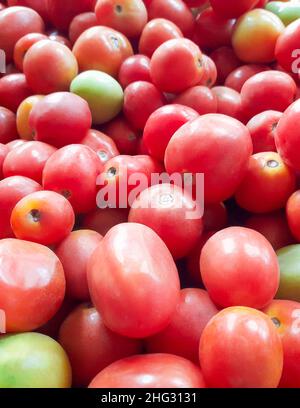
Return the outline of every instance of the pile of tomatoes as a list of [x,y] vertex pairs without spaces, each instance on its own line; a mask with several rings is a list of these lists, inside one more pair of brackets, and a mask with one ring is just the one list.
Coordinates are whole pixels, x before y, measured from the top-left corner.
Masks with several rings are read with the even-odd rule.
[[[238,0],[7,0],[0,3],[0,237],[0,387],[92,387],[173,387],[177,388],[300,387],[300,48],[300,4],[296,1]],[[172,181],[175,176],[181,181],[188,180],[189,189]],[[168,177],[154,181],[153,175]]]

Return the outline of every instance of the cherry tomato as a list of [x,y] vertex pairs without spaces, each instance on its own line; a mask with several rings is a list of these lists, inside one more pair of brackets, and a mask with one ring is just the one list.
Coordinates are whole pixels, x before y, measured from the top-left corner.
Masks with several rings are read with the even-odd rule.
[[123,116],[119,116],[104,126],[103,130],[112,138],[121,154],[126,155],[133,155],[137,154],[138,145],[139,141],[139,135],[137,131],[131,127],[131,126]]
[[212,88],[212,92],[216,99],[217,103],[217,113],[227,115],[242,121],[243,118],[243,110],[241,97],[239,93],[233,89],[223,86],[217,86]]
[[8,109],[4,108],[5,107],[0,107],[0,143],[6,144],[7,143],[17,138],[18,137],[16,125],[16,117],[14,113]]
[[272,300],[275,295],[279,285],[279,268],[276,255],[270,243],[259,233],[253,230],[242,227],[230,227],[218,232],[209,239],[201,251],[200,264],[201,275],[205,286],[214,303],[223,307],[243,305],[259,309],[264,307]]
[[237,2],[234,0],[230,0],[225,2],[222,0],[210,0],[211,5],[213,9],[216,13],[217,14],[224,18],[235,18],[240,16],[246,12],[252,9],[257,5],[258,1],[259,0],[240,0]]
[[47,36],[41,33],[29,33],[22,37],[16,42],[13,55],[14,62],[17,68],[21,71],[23,71],[23,62],[26,54],[30,47],[37,42],[48,38]]
[[257,74],[261,72],[269,70],[270,69],[266,66],[262,65],[248,64],[250,65],[244,65],[237,68],[230,73],[227,77],[225,81],[225,86],[226,86],[235,90],[238,92],[240,92],[245,82],[252,77]]
[[31,95],[32,95],[32,91],[29,86],[26,79],[24,74],[20,74],[16,73],[17,74],[10,74],[5,76],[0,79],[0,94],[1,106],[6,108],[14,112],[16,112],[21,102],[26,98]]
[[231,307],[223,310],[213,317],[205,328],[201,337],[199,350],[200,362],[203,371],[204,377],[208,384],[208,386],[220,388],[276,388],[279,383],[282,372],[283,362],[283,351],[280,338],[271,319],[261,312],[257,310],[246,307]]
[[203,115],[209,113],[217,113],[217,99],[211,90],[206,86],[199,85],[190,88],[185,91],[176,97],[173,101],[173,103],[183,105],[191,108],[195,110],[199,115]]
[[126,88],[130,83],[138,81],[146,81],[151,82],[150,71],[150,59],[146,56],[137,54],[126,59],[122,64],[120,68],[118,79],[123,88]]
[[72,44],[76,43],[75,42],[82,33],[86,30],[90,28],[98,25],[98,24],[95,12],[84,12],[86,13],[82,13],[75,16],[70,24],[69,29],[69,38]]
[[92,129],[87,132],[85,138],[81,142],[81,144],[85,145],[91,148],[95,152],[96,152],[100,160],[103,165],[109,160],[114,157],[120,154],[113,139],[101,132],[93,129]]
[[20,138],[27,140],[33,140],[33,136],[34,136],[32,129],[29,124],[29,117],[32,110],[35,104],[36,104],[44,97],[41,95],[33,95],[23,100],[23,101],[19,106],[16,115],[16,122],[18,133]]
[[103,236],[114,226],[122,223],[126,223],[128,218],[128,209],[108,208],[104,209],[97,209],[85,215],[82,222],[82,228],[89,229],[96,231]]
[[288,72],[298,73],[299,63],[298,65],[299,57],[299,53],[297,52],[299,47],[300,23],[300,19],[298,19],[287,26],[284,31],[280,35],[276,44],[275,55],[279,65],[283,68]]
[[63,2],[60,0],[48,0],[48,11],[50,19],[53,25],[59,29],[63,30],[67,30],[73,18],[77,15],[81,13],[89,11],[93,11],[95,4],[96,0],[66,0]]
[[230,73],[232,73],[235,69],[241,65],[241,61],[237,57],[232,48],[227,46],[224,46],[217,49],[210,54],[210,57],[214,62],[216,66],[218,75],[218,83],[223,84]]
[[203,74],[199,83],[199,85],[203,85],[210,88],[216,83],[218,72],[217,74],[217,69],[216,65],[213,60],[209,57],[203,53],[202,57],[203,69]]

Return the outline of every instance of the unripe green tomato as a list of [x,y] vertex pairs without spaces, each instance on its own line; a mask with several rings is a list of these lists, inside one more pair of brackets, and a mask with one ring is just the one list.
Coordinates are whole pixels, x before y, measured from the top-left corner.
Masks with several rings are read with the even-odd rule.
[[285,247],[277,251],[280,269],[280,283],[276,298],[283,299],[287,300],[300,301],[300,244],[296,244]]
[[290,2],[276,1],[272,1],[268,3],[267,3],[265,8],[278,16],[286,26],[293,22],[294,21],[300,18],[300,3]]

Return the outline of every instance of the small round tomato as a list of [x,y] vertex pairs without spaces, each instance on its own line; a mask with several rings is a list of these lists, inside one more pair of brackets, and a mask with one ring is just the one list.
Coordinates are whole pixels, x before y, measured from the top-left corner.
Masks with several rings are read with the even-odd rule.
[[91,212],[86,214],[83,219],[81,227],[86,229],[90,229],[96,231],[103,236],[114,226],[122,223],[126,223],[128,219],[128,209],[108,208],[104,209],[97,209]]
[[56,312],[59,308],[63,300],[65,293],[65,280],[63,268],[59,260],[56,256],[49,248],[35,243],[14,239],[4,239],[0,241],[0,287],[1,291],[0,308],[5,311],[6,317],[6,326],[7,332],[31,331],[46,323]]
[[29,120],[30,114],[33,108],[39,101],[43,99],[44,96],[40,95],[32,95],[34,96],[30,96],[22,101],[22,102],[19,106],[16,115],[16,123],[19,136],[22,139],[29,140],[33,140],[34,134],[32,129],[29,123]]
[[203,69],[203,74],[200,81],[198,85],[203,85],[210,88],[216,83],[218,74],[216,65],[213,60],[209,57],[203,53],[202,57]]
[[174,133],[182,126],[186,123],[195,119],[198,117],[198,113],[189,107],[177,104],[173,104],[171,105],[166,105],[158,109],[152,113],[146,123],[143,134],[143,140],[150,155],[155,158],[162,161],[164,160],[165,151],[170,140]]
[[[176,266],[170,253],[163,242],[154,231],[144,225],[132,223],[126,223],[115,226],[107,233],[90,259],[88,270],[88,280],[92,301],[101,314],[106,326],[116,333],[135,338],[142,338],[157,333],[168,325],[175,310],[179,297],[180,291],[179,278]],[[117,298],[114,293],[118,293]]]
[[10,74],[5,76],[0,79],[0,96],[1,106],[6,108],[14,112],[16,112],[19,106],[23,100],[32,95],[32,91],[29,86],[26,79],[24,74],[20,74],[16,73],[17,74]]
[[171,39],[179,38],[183,38],[183,35],[180,29],[173,22],[163,18],[155,18],[148,22],[145,26],[140,37],[139,44],[139,50],[140,54],[147,55],[150,59],[156,49],[165,42]]
[[239,206],[253,213],[265,213],[283,208],[290,196],[296,190],[296,177],[294,171],[288,167],[277,153],[273,152],[262,152],[255,154],[250,158],[247,171],[239,187],[236,192],[235,198]]
[[185,91],[176,97],[173,101],[173,103],[183,105],[191,108],[195,110],[199,115],[203,115],[209,113],[217,113],[217,99],[211,90],[206,86],[199,85],[190,88]]
[[214,62],[216,66],[218,75],[217,77],[218,83],[223,84],[229,74],[233,72],[235,69],[241,65],[241,61],[237,57],[232,48],[227,46],[224,46],[217,49],[210,54],[210,57]]
[[205,328],[201,337],[199,350],[200,362],[204,377],[210,387],[223,388],[276,388],[279,383],[282,372],[283,362],[283,351],[281,341],[276,329],[270,318],[260,311],[246,307],[231,307],[223,310],[213,317]]
[[246,12],[252,9],[257,5],[258,1],[259,0],[239,0],[237,3],[236,0],[228,0],[225,2],[222,0],[210,0],[211,5],[213,9],[216,13],[217,14],[224,18],[236,18],[240,16]]
[[130,83],[138,81],[146,81],[151,82],[150,71],[150,59],[146,56],[137,54],[126,59],[122,64],[119,72],[118,79],[123,88],[126,88]]
[[35,104],[32,109],[30,114],[29,121],[30,126],[33,130],[35,139],[52,145],[56,147],[61,147],[73,143],[79,143],[84,138],[92,123],[92,116],[88,105],[86,101],[77,95],[67,92],[58,92],[46,96]]
[[199,360],[199,343],[203,330],[209,321],[218,311],[218,310],[209,297],[206,291],[201,289],[196,289],[189,288],[181,290],[179,302],[170,324],[164,330],[157,334],[146,339],[146,349],[148,353],[168,353],[181,356],[192,361],[197,364]]
[[115,333],[110,330],[105,326],[102,318],[95,308],[86,304],[82,304],[70,313],[61,325],[59,333],[59,341],[69,356],[72,369],[73,384],[76,386],[87,386],[98,373],[113,362],[142,352],[142,344],[140,340],[126,338]]
[[16,125],[16,117],[14,113],[8,109],[3,107],[0,107],[0,143],[6,144],[7,143],[17,138],[18,137]]
[[78,72],[78,65],[75,57],[68,47],[58,42],[47,39],[39,41],[30,47],[25,56],[23,63],[23,70],[29,85],[35,93],[48,94],[54,92],[67,91],[72,81],[76,76]]
[[166,42],[157,48],[151,58],[150,73],[153,82],[162,92],[179,93],[190,87],[198,84],[203,73],[202,54],[198,46],[188,39],[174,39]]
[[262,65],[248,64],[250,65],[244,65],[237,68],[230,73],[227,77],[225,81],[225,86],[226,86],[235,90],[238,92],[240,92],[244,84],[248,79],[261,72],[269,70],[269,67]]
[[256,115],[247,123],[247,128],[249,129],[253,144],[253,153],[266,152],[276,152],[275,138],[275,134],[278,123],[283,114],[282,112],[275,111],[271,110],[267,110]]
[[114,157],[120,154],[113,139],[102,132],[92,129],[87,132],[85,138],[80,143],[91,148],[95,152],[96,152],[100,160],[103,165],[109,160]]
[[280,66],[288,72],[298,73],[299,67],[298,60],[299,62],[299,55],[298,51],[299,47],[300,23],[300,19],[298,19],[287,26],[284,31],[280,35],[276,44],[275,55],[278,62]]
[[239,93],[233,89],[223,86],[217,86],[212,88],[212,92],[216,99],[217,103],[217,113],[227,115],[242,121],[243,118],[243,113],[242,102],[241,97]]
[[136,155],[138,147],[139,139],[139,135],[137,131],[131,127],[131,126],[124,117],[120,116],[108,123],[104,126],[103,131],[112,138],[121,154],[124,155]]
[[75,42],[84,31],[90,28],[98,25],[96,14],[93,12],[84,12],[86,13],[82,13],[75,16],[70,24],[69,29],[69,38],[72,44],[76,43]]
[[31,46],[39,41],[44,40],[48,38],[46,35],[39,33],[29,33],[19,39],[15,45],[13,59],[14,57],[14,62],[17,68],[21,71],[23,71],[23,63],[25,56],[27,52]]
[[120,360],[107,367],[98,374],[89,385],[89,388],[181,388],[205,388],[205,383],[200,368],[188,360],[181,357],[169,354],[150,354],[146,355],[139,355]]
[[63,31],[67,30],[73,18],[77,15],[84,12],[93,11],[95,4],[95,0],[75,0],[62,2],[61,0],[48,0],[48,5],[47,3],[48,9],[49,17],[52,24],[57,28]]
[[256,9],[246,13],[240,17],[235,26],[232,37],[232,45],[237,56],[241,60],[247,63],[269,63],[275,60],[275,48],[278,37],[283,33],[285,28],[283,23],[275,14],[263,9]]

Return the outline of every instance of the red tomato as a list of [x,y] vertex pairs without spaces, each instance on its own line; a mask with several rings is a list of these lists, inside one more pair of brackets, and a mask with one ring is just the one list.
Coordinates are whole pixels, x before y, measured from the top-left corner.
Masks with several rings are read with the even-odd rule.
[[79,143],[84,138],[92,123],[92,116],[88,105],[86,101],[77,95],[67,92],[59,92],[48,95],[34,105],[30,114],[29,121],[31,127],[35,133],[36,140],[42,141],[50,144],[56,147],[61,147],[73,143]]
[[81,13],[89,11],[93,11],[95,4],[96,0],[64,0],[63,2],[60,0],[48,0],[48,10],[50,19],[53,25],[59,29],[63,30],[67,30],[70,23],[75,16]]
[[206,202],[214,203],[222,201],[228,198],[234,193],[246,172],[248,161],[252,152],[252,144],[250,135],[246,127],[235,119],[219,114],[208,114],[200,117],[195,120],[184,125],[173,135],[166,150],[165,159],[166,170],[170,173],[176,172],[185,173],[204,173],[205,179],[205,198]]
[[4,144],[0,143],[0,180],[2,180],[3,176],[3,163],[7,154],[8,154],[9,150],[10,149],[6,146]]
[[65,292],[65,281],[63,268],[59,260],[56,256],[49,248],[35,243],[14,239],[5,239],[0,241],[0,289],[1,293],[0,308],[6,312],[6,328],[8,332],[17,332],[32,331],[44,324],[57,312],[63,300]]
[[214,62],[211,58],[204,54],[202,56],[203,70],[203,74],[199,83],[199,85],[203,85],[211,88],[216,82],[218,73],[217,72],[217,68]]
[[277,40],[275,52],[276,59],[281,67],[285,69],[288,72],[298,73],[299,65],[299,53],[298,51],[299,47],[300,25],[300,21],[298,18],[297,20],[288,25],[283,31]]
[[272,300],[276,293],[279,285],[279,268],[276,255],[270,243],[259,233],[251,229],[240,227],[230,227],[218,232],[209,239],[201,251],[200,264],[201,276],[210,296],[215,303],[223,307],[242,305],[252,307],[259,309],[264,307]]
[[171,322],[164,330],[157,334],[146,339],[146,348],[148,353],[168,353],[178,355],[190,360],[197,364],[199,360],[199,343],[203,330],[209,321],[218,311],[216,307],[208,296],[207,292],[201,289],[188,289],[181,290],[181,297]]
[[127,222],[128,216],[128,209],[109,208],[104,209],[97,209],[89,213],[84,216],[81,228],[90,229],[96,231],[100,234],[104,236],[113,226],[123,223]]
[[283,114],[277,111],[268,110],[266,111],[254,116],[247,124],[247,128],[249,129],[253,144],[253,153],[276,151],[275,139],[274,139],[278,123]]
[[74,386],[87,386],[98,373],[113,362],[126,357],[136,354],[142,353],[142,345],[141,341],[124,337],[112,332],[105,326],[102,318],[95,308],[86,304],[82,304],[69,314],[62,324],[59,333],[59,341],[69,356],[72,368],[73,380]]
[[93,380],[90,384],[88,388],[206,388],[201,371],[195,364],[181,357],[169,354],[150,354],[148,355],[139,355],[120,360],[112,364],[100,372]]
[[87,132],[85,138],[81,142],[81,144],[85,145],[91,148],[95,152],[96,152],[100,160],[103,165],[109,160],[114,157],[120,154],[113,139],[101,132],[93,129],[92,129]]
[[86,30],[97,25],[98,25],[96,14],[93,12],[84,12],[86,13],[82,13],[75,16],[70,24],[69,29],[69,35],[70,41],[71,41],[73,45],[75,42],[82,33]]
[[217,80],[218,78],[218,83],[223,84],[230,73],[232,73],[235,69],[241,65],[241,61],[237,57],[232,48],[227,46],[225,46],[217,49],[210,54],[210,57],[214,62],[216,66],[218,75]]
[[227,77],[225,81],[225,86],[226,86],[235,90],[238,92],[240,92],[245,82],[252,77],[257,74],[261,72],[269,70],[269,67],[262,65],[248,64],[250,65],[244,65],[237,68],[230,73]]
[[198,85],[190,88],[185,91],[178,96],[173,100],[173,103],[187,106],[195,110],[199,115],[203,115],[209,113],[217,113],[217,99],[215,96],[207,86],[202,86]]
[[179,279],[176,266],[169,251],[163,242],[154,231],[144,225],[132,223],[116,225],[107,233],[90,259],[88,270],[88,280],[92,301],[101,314],[106,326],[117,333],[130,337],[141,338],[157,333],[168,325],[175,310],[179,297]]
[[56,249],[55,252],[62,264],[64,269],[66,281],[66,294],[72,299],[82,301],[88,301],[90,298],[87,281],[87,264],[93,252],[97,247],[103,236],[94,231],[88,230],[78,230],[70,233],[70,235],[65,238]]
[[112,138],[121,154],[126,155],[133,155],[137,154],[139,139],[138,140],[139,135],[137,131],[131,127],[124,117],[120,116],[107,123],[103,128],[104,132],[108,134]]
[[223,86],[212,87],[212,92],[216,99],[217,103],[217,113],[227,115],[242,121],[243,118],[243,113],[242,102],[240,94],[236,91],[230,88]]
[[0,99],[2,107],[4,107],[14,112],[16,112],[21,102],[32,94],[32,92],[28,85],[24,74],[20,74],[10,74],[5,76],[0,79]]
[[49,0],[7,0],[8,7],[9,6],[24,6],[32,9],[36,11],[43,19],[43,20],[48,22],[49,17],[48,12],[48,6],[47,1]]
[[150,59],[146,56],[137,54],[126,59],[122,64],[120,68],[118,79],[123,88],[126,88],[130,83],[138,81],[146,81],[151,82],[150,71]]
[[86,146],[78,144],[72,144],[64,147],[55,152],[46,163],[43,174],[43,188],[54,191],[61,194],[68,199],[76,213],[84,213],[93,210],[96,206],[96,197],[97,191],[96,180],[102,169],[102,165],[98,156],[93,150]]
[[299,218],[300,210],[300,190],[299,190],[295,192],[294,192],[289,199],[286,206],[286,213],[289,226],[290,229],[293,235],[297,240],[298,241],[300,241],[300,216]]
[[51,191],[39,191],[30,194],[21,199],[14,208],[11,214],[11,227],[14,233],[17,238],[35,242],[45,245],[53,245],[62,241],[73,229],[75,218],[73,210],[69,202],[61,195]]
[[222,0],[210,0],[211,5],[213,9],[216,13],[217,14],[224,18],[235,18],[240,16],[246,12],[252,9],[257,5],[258,1],[259,0],[239,0],[238,2],[235,0],[228,0],[225,2]]
[[26,54],[30,47],[37,42],[48,38],[46,35],[39,33],[29,33],[19,39],[15,44],[13,56],[14,62],[17,68],[21,71],[23,71],[23,62]]
[[199,348],[200,362],[204,376],[208,386],[222,388],[276,388],[280,380],[283,364],[283,352],[280,338],[271,319],[261,312],[247,307],[233,307],[223,310],[213,317],[204,330],[200,342],[200,350]]
[[165,102],[165,98],[163,94],[156,86],[151,83],[143,81],[132,82],[125,90],[124,93],[124,104],[123,108],[124,114],[126,118],[131,124],[135,129],[139,130],[143,129],[149,117],[154,111],[163,106]]
[[204,215],[203,217],[204,227],[206,231],[211,231],[220,230],[226,227],[227,226],[228,218],[227,210],[225,206],[222,202],[217,203],[208,205],[205,206]]
[[155,18],[148,22],[145,26],[140,37],[139,44],[139,50],[140,54],[146,55],[150,58],[156,49],[165,42],[171,39],[179,38],[183,38],[183,35],[180,29],[173,22],[163,18]]
[[14,140],[6,144],[7,148],[8,146],[9,151],[11,151],[17,147],[18,147],[25,144],[27,141],[19,139],[15,139],[17,140]]
[[165,151],[170,140],[174,133],[182,126],[186,123],[195,119],[199,116],[195,110],[183,105],[175,104],[171,105],[166,105],[158,109],[152,113],[147,121],[144,129],[143,140],[150,155],[155,158],[162,161],[164,160]]
[[7,143],[17,138],[18,136],[16,125],[16,117],[14,113],[8,109],[4,108],[5,107],[0,107],[0,143],[6,144]]

